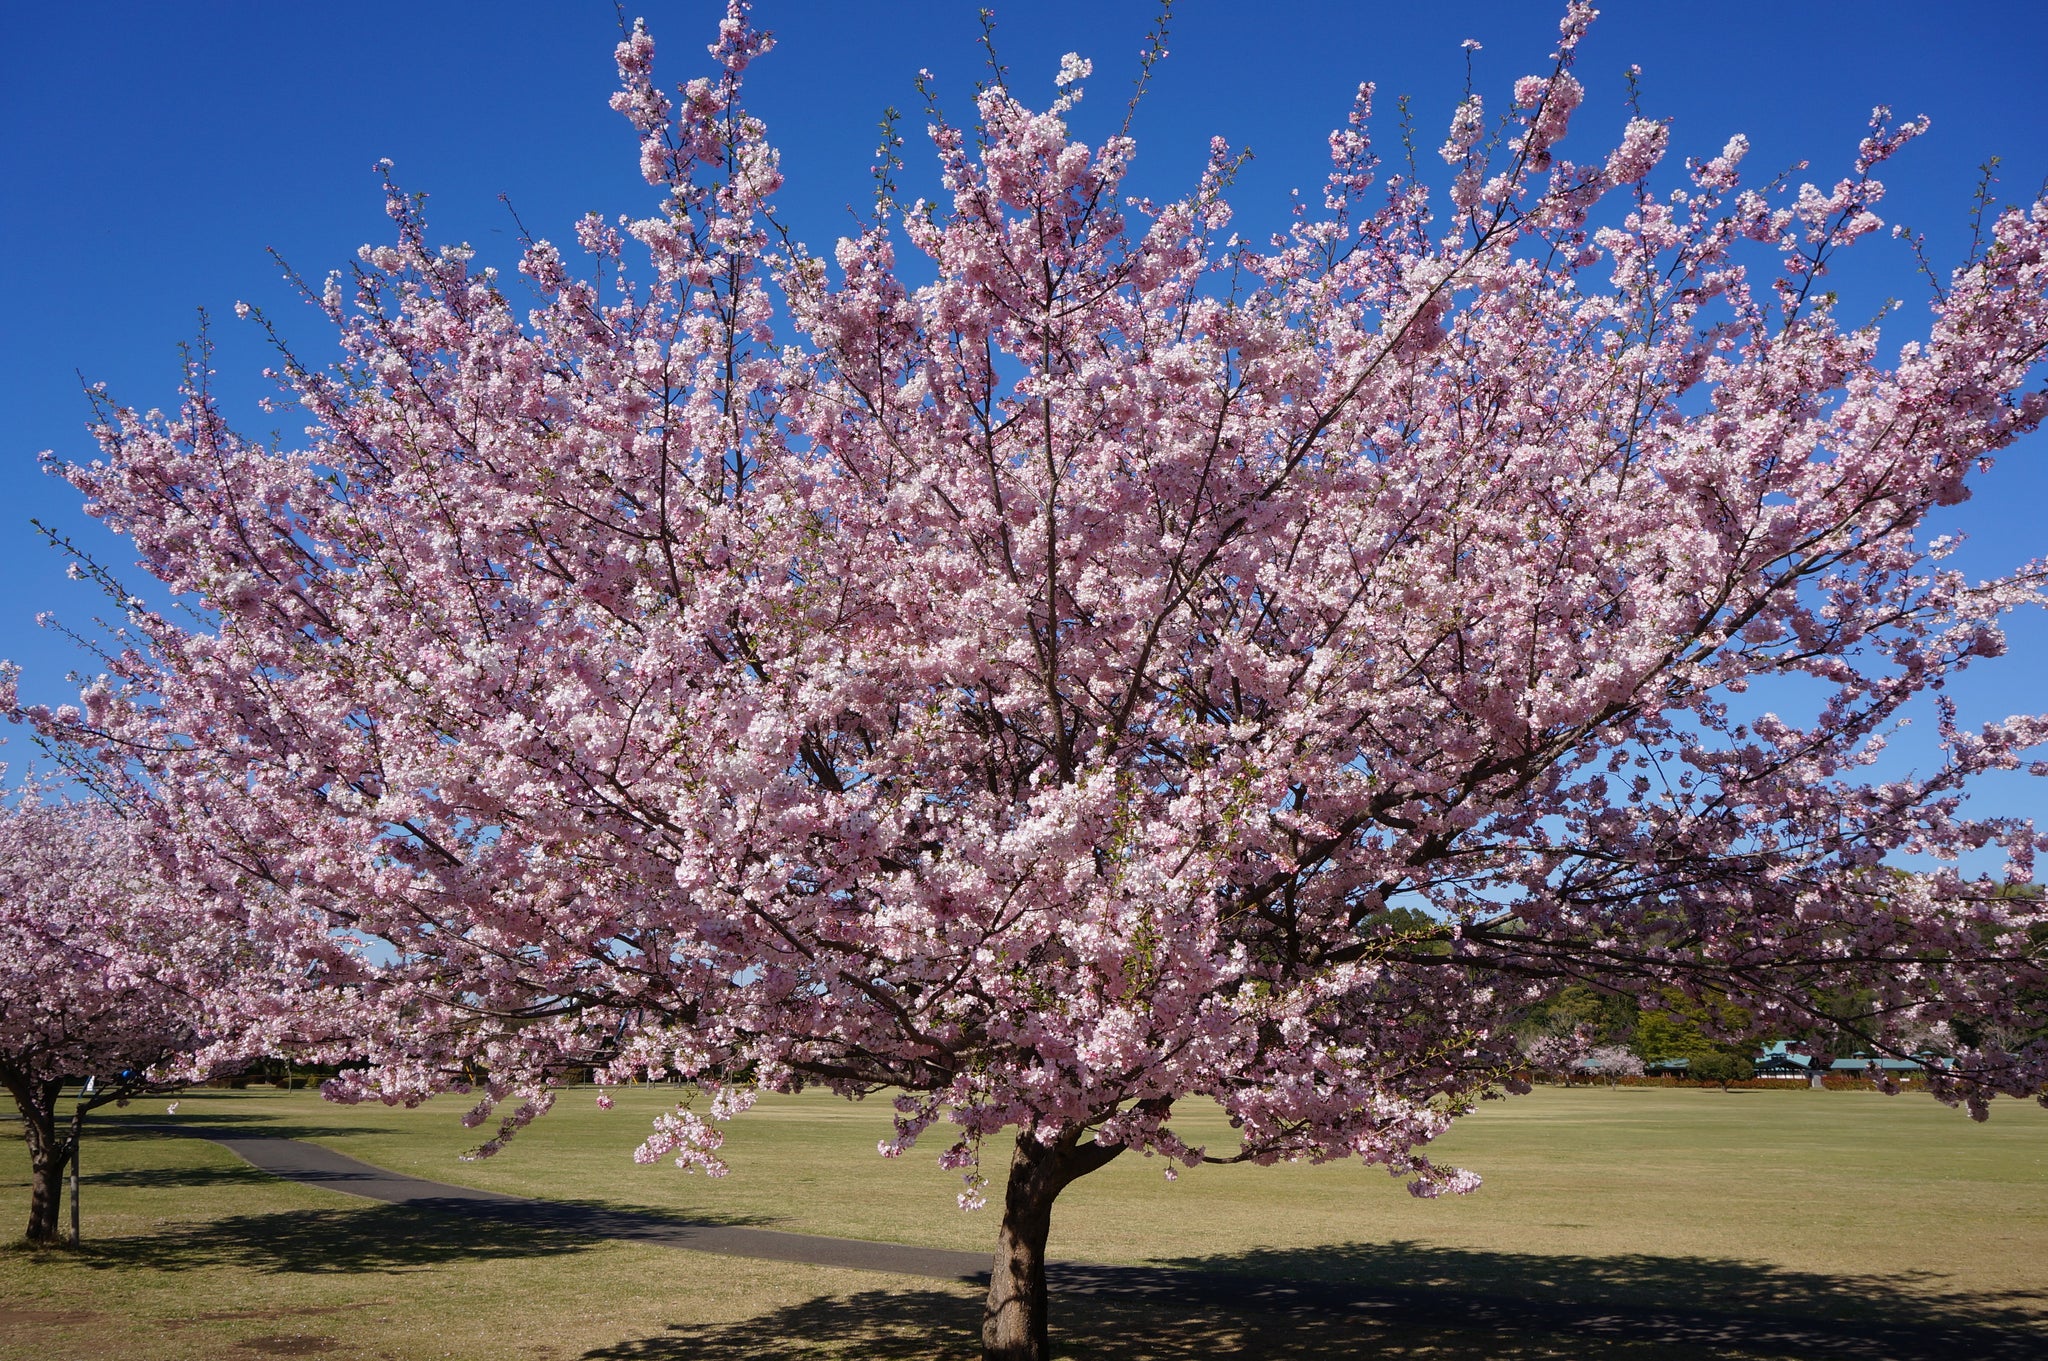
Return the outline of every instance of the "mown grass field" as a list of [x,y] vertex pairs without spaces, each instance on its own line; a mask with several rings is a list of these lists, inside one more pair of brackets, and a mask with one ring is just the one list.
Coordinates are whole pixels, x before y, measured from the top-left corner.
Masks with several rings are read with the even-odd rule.
[[[1744,1349],[1745,1318],[1964,1324],[2020,1337],[2048,1331],[2048,1110],[2003,1102],[1985,1126],[1916,1095],[1556,1088],[1484,1107],[1438,1144],[1437,1156],[1480,1169],[1488,1183],[1471,1198],[1418,1202],[1382,1173],[1351,1165],[1199,1169],[1168,1183],[1158,1162],[1128,1157],[1068,1189],[1055,1216],[1055,1256],[1337,1281],[1444,1300],[1441,1322],[1299,1319],[1214,1308],[1081,1298],[1054,1303],[1060,1350],[1076,1358],[1262,1356],[1490,1358],[1780,1356],[1798,1351]],[[153,1101],[101,1122],[87,1142],[84,1251],[0,1251],[0,1358],[265,1356],[643,1358],[971,1356],[975,1292],[944,1283],[725,1258],[456,1221],[274,1181],[212,1145],[139,1129],[166,1116]],[[186,1094],[175,1124],[226,1124],[313,1140],[367,1161],[437,1180],[700,1219],[980,1250],[992,1240],[993,1217],[953,1209],[957,1178],[932,1166],[937,1145],[892,1162],[875,1156],[888,1108],[811,1096],[767,1100],[730,1127],[731,1176],[720,1181],[631,1163],[629,1153],[673,1089],[626,1089],[608,1113],[578,1090],[492,1161],[459,1160],[478,1135],[460,1128],[452,1101],[417,1110],[331,1106],[308,1094],[259,1090]],[[1472,1302],[1502,1298],[1601,1306],[1622,1321],[1596,1337],[1490,1325]],[[1730,1329],[1712,1345],[1660,1336],[1650,1317],[1675,1307],[1727,1318]],[[0,1154],[0,1233],[26,1217],[25,1154],[12,1140]],[[1228,1131],[1215,1120],[1197,1132],[1225,1148]]]

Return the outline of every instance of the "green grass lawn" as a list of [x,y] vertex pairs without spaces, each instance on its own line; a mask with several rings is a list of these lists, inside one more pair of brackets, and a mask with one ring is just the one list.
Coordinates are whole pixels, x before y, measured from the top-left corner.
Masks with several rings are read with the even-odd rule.
[[[2048,1111],[2005,1102],[1982,1127],[1922,1096],[1601,1088],[1555,1090],[1488,1106],[1453,1129],[1435,1152],[1485,1173],[1488,1183],[1470,1198],[1417,1202],[1385,1174],[1353,1166],[1199,1169],[1167,1183],[1159,1162],[1127,1157],[1068,1189],[1055,1216],[1054,1256],[1337,1280],[1400,1291],[1440,1291],[1447,1305],[1442,1326],[1333,1324],[1094,1300],[1056,1304],[1056,1327],[1074,1357],[1333,1356],[1343,1357],[1764,1356],[1723,1341],[1702,1352],[1624,1331],[1601,1340],[1500,1332],[1464,1315],[1463,1301],[1499,1297],[1749,1316],[1951,1321],[2023,1333],[2048,1321]],[[459,1223],[270,1180],[214,1146],[133,1129],[164,1114],[153,1101],[101,1122],[87,1144],[83,1253],[0,1252],[0,1358],[93,1355],[641,1358],[964,1355],[977,1312],[971,1291],[936,1283],[722,1258]],[[888,1108],[811,1096],[769,1099],[730,1127],[731,1176],[720,1180],[631,1163],[629,1154],[671,1089],[626,1089],[608,1113],[583,1089],[488,1162],[460,1161],[477,1134],[460,1129],[453,1101],[417,1110],[331,1106],[306,1093],[188,1093],[176,1122],[220,1122],[305,1138],[414,1175],[523,1194],[806,1231],[981,1250],[992,1242],[993,1216],[953,1209],[958,1178],[931,1165],[940,1143],[892,1162],[875,1156]],[[26,1217],[25,1154],[13,1141],[0,1154],[0,1232]],[[1196,1131],[1222,1148],[1228,1131],[1214,1119]]]

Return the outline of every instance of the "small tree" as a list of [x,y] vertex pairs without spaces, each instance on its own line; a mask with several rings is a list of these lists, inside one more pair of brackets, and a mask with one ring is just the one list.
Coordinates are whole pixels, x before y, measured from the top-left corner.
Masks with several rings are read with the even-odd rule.
[[1692,1056],[1688,1063],[1687,1076],[1698,1081],[1719,1083],[1724,1093],[1730,1090],[1730,1082],[1746,1081],[1754,1077],[1754,1064],[1748,1057],[1722,1050],[1712,1050]]
[[1620,1078],[1642,1076],[1646,1070],[1643,1061],[1628,1048],[1617,1045],[1594,1046],[1577,1062],[1578,1069],[1606,1080],[1610,1087],[1617,1085]]
[[[262,888],[387,945],[342,993],[370,1062],[328,1090],[408,1099],[485,1080],[473,1121],[520,1097],[487,1150],[550,1102],[549,1074],[575,1065],[700,1076],[729,1116],[759,1087],[893,1094],[897,1156],[933,1129],[979,1205],[984,1145],[1011,1132],[983,1342],[988,1357],[1046,1356],[1045,1244],[1060,1189],[1128,1152],[1183,1165],[1361,1157],[1434,1194],[1477,1184],[1419,1150],[1516,1068],[1515,1021],[1564,982],[1734,999],[1757,1027],[1802,1034],[1830,986],[1867,986],[1880,1003],[1853,1025],[1877,1049],[1933,1019],[2009,1017],[2042,976],[2035,903],[1948,872],[1894,890],[1868,873],[1888,856],[2001,844],[2027,879],[2034,833],[1961,815],[1959,791],[2042,737],[2038,720],[1943,732],[1944,755],[1918,778],[1868,780],[1873,743],[1915,698],[1999,646],[1998,615],[2037,598],[2029,577],[1968,584],[1916,536],[1989,456],[2041,422],[2048,204],[2005,213],[1932,304],[1925,338],[1882,361],[1876,331],[1839,322],[1824,274],[1879,227],[1877,168],[1921,129],[1880,116],[1833,188],[1741,189],[1742,143],[1665,173],[1666,127],[1638,117],[1579,160],[1561,142],[1584,92],[1569,68],[1591,9],[1573,4],[1547,69],[1517,82],[1497,136],[1474,94],[1450,127],[1444,207],[1408,172],[1383,177],[1367,136],[1371,87],[1332,138],[1330,178],[1268,246],[1229,234],[1227,147],[1180,201],[1129,200],[1130,136],[1071,137],[1086,62],[1068,59],[1048,110],[988,87],[971,132],[933,112],[938,196],[880,214],[825,261],[791,245],[769,210],[781,172],[740,86],[769,40],[732,6],[708,78],[664,95],[644,31],[620,45],[621,93],[659,209],[626,229],[585,221],[586,272],[541,240],[522,257],[530,311],[464,249],[431,249],[417,200],[390,191],[397,238],[313,295],[343,337],[331,371],[286,355],[281,377],[311,427],[292,449],[237,437],[195,369],[176,417],[106,410],[100,462],[67,471],[167,587],[204,607],[196,626],[128,606],[133,646],[77,709],[26,714],[114,779],[149,787],[190,872],[225,902]],[[2048,1045],[1960,1054],[1936,1088],[1953,1101],[2041,1089]],[[716,1168],[719,1133],[687,1107],[663,1118],[640,1154]],[[1807,723],[1759,711],[1744,692],[1780,680],[1822,697]],[[1175,1113],[1212,1101],[1230,1117],[1234,1147],[1190,1146]]]
[[[38,1246],[59,1243],[63,1177],[68,1166],[73,1175],[72,1242],[77,1233],[76,1171],[85,1116],[93,1108],[176,1087],[200,1074],[190,1063],[212,1038],[203,1030],[194,987],[204,985],[193,964],[210,932],[156,873],[132,826],[100,807],[41,803],[31,791],[0,812],[0,1083],[15,1101],[30,1155],[31,1195],[25,1239]],[[78,1086],[68,1123],[59,1123],[65,1086]],[[220,1051],[210,1065],[231,1063]]]
[[1591,1046],[1590,1032],[1582,1027],[1536,1033],[1522,1043],[1522,1053],[1531,1071],[1570,1085],[1574,1073],[1582,1069]]

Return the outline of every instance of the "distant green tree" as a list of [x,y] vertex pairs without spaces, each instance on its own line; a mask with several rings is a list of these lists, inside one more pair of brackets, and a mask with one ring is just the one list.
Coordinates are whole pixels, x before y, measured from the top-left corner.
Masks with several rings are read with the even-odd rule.
[[1633,1036],[1641,1010],[1634,998],[1625,994],[1603,991],[1580,983],[1562,989],[1539,1013],[1543,1029],[1554,1032],[1583,1031],[1597,1045],[1626,1045]]
[[1724,1092],[1728,1091],[1730,1082],[1748,1080],[1754,1076],[1754,1065],[1747,1056],[1717,1050],[1691,1057],[1688,1067],[1688,1076],[1701,1081],[1718,1082]]
[[1631,1049],[1648,1063],[1681,1058],[1693,1061],[1714,1053],[1747,1059],[1755,1047],[1747,1041],[1730,1042],[1716,1038],[1717,1034],[1746,1032],[1750,1022],[1749,1013],[1720,999],[1696,1000],[1672,988],[1653,995],[1653,1004],[1641,1007],[1634,1024]]
[[1682,1058],[1688,1060],[1713,1052],[1715,1044],[1704,1035],[1696,1024],[1663,1009],[1645,1009],[1639,1018],[1631,1048],[1646,1062],[1652,1063]]

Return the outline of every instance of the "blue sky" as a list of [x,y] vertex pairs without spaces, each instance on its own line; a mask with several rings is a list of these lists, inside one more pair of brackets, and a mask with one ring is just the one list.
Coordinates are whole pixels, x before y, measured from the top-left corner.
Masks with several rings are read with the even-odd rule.
[[[82,516],[69,486],[38,471],[38,451],[89,458],[82,377],[139,406],[169,405],[200,307],[213,313],[221,388],[254,431],[264,346],[231,312],[238,298],[262,304],[308,359],[325,354],[322,324],[294,300],[266,249],[314,278],[387,234],[373,162],[389,156],[406,188],[426,191],[437,234],[508,261],[515,236],[501,193],[536,234],[563,239],[583,211],[647,213],[654,197],[637,176],[631,130],[607,107],[618,21],[607,0],[507,0],[486,4],[105,3],[86,9],[46,2],[13,6],[0,71],[0,143],[9,207],[0,220],[14,323],[0,330],[0,655],[22,663],[25,696],[54,702],[72,692],[65,673],[90,665],[34,619],[44,609],[83,622],[97,604],[28,525],[33,516],[77,535],[118,570],[129,558]],[[1961,257],[1978,164],[2003,156],[2001,199],[2031,198],[2048,173],[2048,4],[1878,1],[1685,4],[1627,0],[1605,5],[1578,66],[1590,94],[1567,148],[1589,151],[1625,118],[1623,68],[1640,64],[1646,113],[1672,119],[1679,154],[1710,154],[1737,130],[1753,140],[1747,169],[1764,174],[1805,158],[1826,183],[1844,169],[1873,103],[1933,118],[1933,128],[1892,169],[1887,217],[1927,232],[1938,264]],[[1314,187],[1325,163],[1323,139],[1360,79],[1380,85],[1382,148],[1398,147],[1392,95],[1412,94],[1423,147],[1434,147],[1465,78],[1464,38],[1477,38],[1476,83],[1496,109],[1513,77],[1543,67],[1560,8],[1531,0],[1473,0],[1452,6],[1184,0],[1140,119],[1136,190],[1165,198],[1189,184],[1214,133],[1255,153],[1232,195],[1242,228],[1277,224],[1290,187]],[[784,153],[783,214],[813,246],[826,246],[870,198],[875,123],[887,104],[905,110],[911,190],[926,185],[914,73],[929,67],[948,110],[961,118],[983,68],[975,0],[766,0],[755,13],[780,44],[750,75],[750,98]],[[1028,101],[1046,101],[1061,53],[1076,50],[1097,64],[1076,130],[1097,135],[1117,118],[1155,9],[1145,0],[1000,4],[996,39],[1014,86]],[[2048,552],[2048,440],[2014,449],[1948,525],[1973,536],[1963,566],[1981,574]],[[2048,619],[2014,619],[2012,653],[1954,688],[1968,719],[2048,707]],[[1870,315],[1887,295],[1910,301],[1893,339],[1922,324],[1925,289],[1904,249],[1873,244],[1841,282],[1851,316]],[[666,82],[698,75],[722,4],[646,0]],[[1989,783],[1980,807],[2048,819],[2048,783],[2016,776]]]

